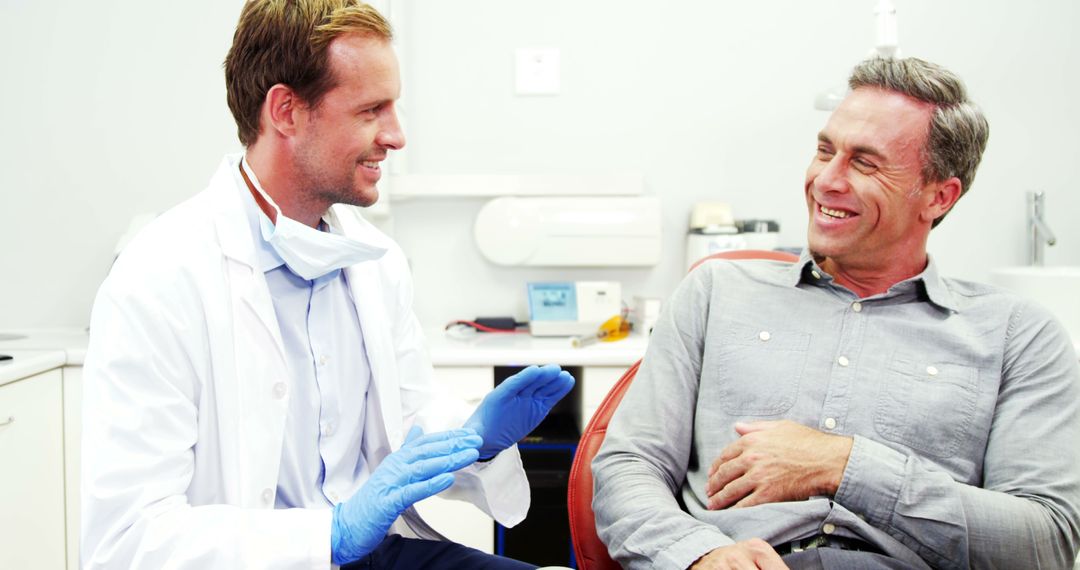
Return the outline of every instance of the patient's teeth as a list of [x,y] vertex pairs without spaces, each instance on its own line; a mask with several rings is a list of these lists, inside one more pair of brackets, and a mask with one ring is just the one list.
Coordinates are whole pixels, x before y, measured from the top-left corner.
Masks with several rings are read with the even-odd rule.
[[830,209],[820,205],[820,211],[827,215],[831,217],[840,218],[844,218],[848,217],[848,213],[843,211]]

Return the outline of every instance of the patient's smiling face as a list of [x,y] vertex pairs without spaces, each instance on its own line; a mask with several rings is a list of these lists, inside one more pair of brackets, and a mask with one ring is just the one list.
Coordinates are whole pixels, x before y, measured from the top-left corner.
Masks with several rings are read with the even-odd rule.
[[834,112],[819,135],[816,155],[808,167],[805,183],[805,196],[809,212],[808,244],[812,252],[846,268],[869,269],[901,259],[925,258],[925,242],[931,226],[925,218],[933,198],[933,189],[922,180],[923,156],[933,106],[901,94],[874,88],[859,88],[849,94]]

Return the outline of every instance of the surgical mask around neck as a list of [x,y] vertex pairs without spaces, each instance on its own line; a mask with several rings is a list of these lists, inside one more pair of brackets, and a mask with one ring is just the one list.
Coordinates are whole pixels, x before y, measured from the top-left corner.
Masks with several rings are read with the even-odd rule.
[[246,161],[242,161],[241,165],[249,187],[259,194],[276,213],[276,222],[271,222],[266,215],[260,216],[261,234],[294,273],[306,280],[313,280],[339,269],[362,262],[378,259],[386,253],[386,249],[367,244],[344,236],[313,228],[285,216],[277,205],[262,188]]

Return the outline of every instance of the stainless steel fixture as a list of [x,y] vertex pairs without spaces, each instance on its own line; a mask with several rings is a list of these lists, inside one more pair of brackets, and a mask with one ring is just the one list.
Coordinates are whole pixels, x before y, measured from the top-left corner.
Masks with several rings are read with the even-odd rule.
[[1029,256],[1029,265],[1036,266],[1044,266],[1044,245],[1054,246],[1056,242],[1056,237],[1043,218],[1045,210],[1045,197],[1044,192],[1027,192],[1028,216]]

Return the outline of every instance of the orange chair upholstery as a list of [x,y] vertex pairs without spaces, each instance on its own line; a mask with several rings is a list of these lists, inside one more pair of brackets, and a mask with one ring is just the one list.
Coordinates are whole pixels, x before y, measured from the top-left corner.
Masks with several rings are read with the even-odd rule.
[[[579,442],[569,475],[568,488],[568,503],[569,523],[577,567],[581,570],[619,570],[620,566],[610,558],[606,545],[599,538],[596,531],[594,514],[592,510],[593,482],[591,463],[603,442],[610,419],[634,378],[641,364],[640,360],[628,369],[609,392],[587,425]],[[711,255],[695,263],[690,272],[709,259],[767,259],[792,263],[798,261],[799,257],[789,253],[765,250],[732,250]]]

